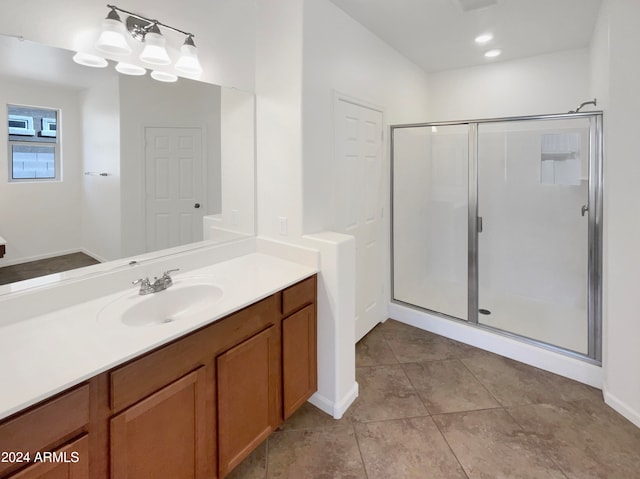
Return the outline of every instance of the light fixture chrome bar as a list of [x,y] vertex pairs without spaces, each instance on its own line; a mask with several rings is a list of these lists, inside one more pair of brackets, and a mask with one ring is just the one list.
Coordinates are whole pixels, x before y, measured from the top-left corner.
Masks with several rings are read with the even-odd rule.
[[159,25],[192,38],[196,36],[192,33],[188,32],[182,30],[163,23],[157,20],[148,18],[130,11],[122,9],[114,5],[108,4],[107,3],[107,7],[118,11],[134,17],[149,23],[151,25]]

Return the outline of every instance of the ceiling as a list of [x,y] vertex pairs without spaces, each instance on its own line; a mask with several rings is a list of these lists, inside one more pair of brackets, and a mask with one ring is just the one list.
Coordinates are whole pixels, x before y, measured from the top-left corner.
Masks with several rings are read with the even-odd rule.
[[[337,6],[422,68],[427,72],[434,72],[526,57],[571,49],[583,48],[589,45],[602,0],[330,0]],[[484,46],[475,45],[474,38],[484,32],[493,32],[494,39]],[[484,58],[484,52],[494,48],[502,49],[502,55],[493,59]]]

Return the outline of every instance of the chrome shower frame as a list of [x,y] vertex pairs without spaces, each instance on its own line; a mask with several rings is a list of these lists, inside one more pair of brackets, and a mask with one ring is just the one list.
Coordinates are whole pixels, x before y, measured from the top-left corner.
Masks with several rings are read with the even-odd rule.
[[[390,286],[391,302],[429,313],[434,315],[482,329],[591,363],[600,365],[602,361],[602,277],[603,261],[602,257],[603,243],[603,111],[580,112],[453,121],[432,122],[390,125],[390,189],[391,201],[390,222],[391,288]],[[518,121],[575,119],[580,117],[589,118],[589,132],[588,203],[586,211],[588,215],[588,307],[587,325],[588,329],[588,346],[586,355],[551,344],[479,323],[478,318],[479,297],[478,292],[478,149],[478,125],[486,123]],[[466,320],[395,299],[394,267],[394,133],[396,129],[426,127],[450,126],[453,125],[465,125],[469,126],[468,181],[468,277],[467,281],[468,301],[468,312]]]

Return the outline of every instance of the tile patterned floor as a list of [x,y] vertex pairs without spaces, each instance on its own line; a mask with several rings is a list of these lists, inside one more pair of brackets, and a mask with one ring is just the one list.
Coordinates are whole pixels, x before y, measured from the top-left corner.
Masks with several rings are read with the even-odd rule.
[[640,479],[640,430],[603,403],[600,391],[558,376],[391,320],[378,326],[356,345],[357,378],[361,394],[342,419],[336,420],[307,403],[228,476],[232,478],[260,479],[351,478],[386,479],[479,478]]

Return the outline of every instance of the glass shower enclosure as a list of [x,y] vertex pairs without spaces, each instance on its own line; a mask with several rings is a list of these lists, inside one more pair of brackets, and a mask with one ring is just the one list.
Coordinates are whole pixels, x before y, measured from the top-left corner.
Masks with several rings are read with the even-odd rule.
[[597,362],[601,361],[602,113],[568,114],[391,126],[392,201],[392,301],[508,335],[571,355]]

